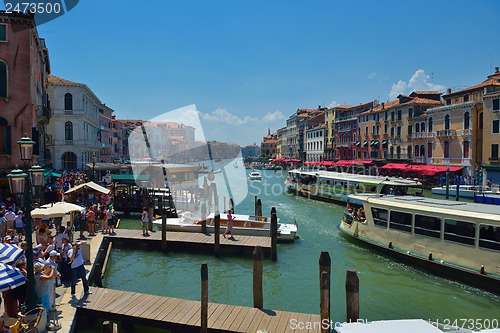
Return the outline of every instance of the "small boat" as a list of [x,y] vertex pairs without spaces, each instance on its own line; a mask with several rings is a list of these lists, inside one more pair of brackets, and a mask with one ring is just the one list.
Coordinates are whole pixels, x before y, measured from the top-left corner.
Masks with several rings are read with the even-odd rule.
[[[270,227],[271,223],[269,217],[255,216],[240,214],[233,214],[233,233],[235,236],[240,235],[255,236],[270,237]],[[201,232],[202,224],[200,217],[190,212],[184,212],[177,218],[167,218],[167,231]],[[298,226],[295,224],[286,224],[280,223],[278,218],[278,233],[277,240],[280,242],[293,242],[297,237]],[[207,216],[207,232],[214,233],[215,218],[214,213]],[[227,218],[225,214],[221,214],[220,217],[221,234],[225,231],[227,224]],[[161,227],[163,221],[154,219],[153,223]]]
[[487,204],[500,205],[500,193],[495,189],[490,193],[479,192],[474,194],[474,202],[479,203]]
[[459,281],[500,294],[500,211],[496,206],[467,202],[463,202],[411,196],[397,196],[370,194],[349,195],[348,197],[362,202],[363,210],[359,211],[354,203],[348,205],[339,226],[341,231],[350,238],[364,243],[396,258],[442,276]]
[[260,173],[256,171],[252,171],[249,175],[248,178],[251,180],[261,180],[262,178],[261,174]]
[[[482,193],[491,193],[490,187],[486,187],[471,185],[459,185],[459,197],[468,198],[474,198],[474,194],[477,192]],[[431,189],[431,193],[435,195],[446,195],[446,186],[438,186],[440,187],[435,187]],[[456,196],[457,185],[449,185],[449,193],[448,191],[449,196]]]

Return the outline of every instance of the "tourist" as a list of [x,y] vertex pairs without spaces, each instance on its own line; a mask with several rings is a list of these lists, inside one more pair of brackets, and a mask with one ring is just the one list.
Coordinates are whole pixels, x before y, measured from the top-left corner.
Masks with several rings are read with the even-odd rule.
[[149,236],[148,229],[149,216],[148,212],[147,207],[143,207],[142,211],[141,220],[142,224],[142,228],[143,236]]
[[230,209],[227,214],[227,224],[225,232],[223,234],[224,238],[226,238],[226,235],[232,235],[228,238],[233,239],[234,239],[234,237],[232,233],[233,225],[234,218],[232,214],[232,210]]
[[70,262],[69,251],[72,247],[72,246],[69,242],[69,238],[62,238],[62,246],[60,251],[61,257],[61,264],[59,268],[59,272],[61,273],[61,280],[64,281],[69,281],[71,278]]
[[14,229],[14,223],[16,215],[12,209],[10,209],[5,212],[4,217],[6,221],[6,225],[7,229]]
[[106,205],[102,205],[99,213],[99,217],[101,229],[102,233],[106,233],[108,232],[108,228],[107,223],[108,222],[107,209]]
[[72,248],[68,251],[68,255],[70,259],[71,271],[71,293],[72,297],[75,297],[76,290],[76,286],[78,279],[81,279],[83,284],[85,294],[91,294],[86,276],[83,257],[81,251],[81,242],[76,242]]
[[86,228],[87,223],[88,225],[88,232],[89,236],[91,236],[95,235],[95,229],[96,215],[94,209],[94,205],[92,205],[88,210],[85,215],[85,219],[80,220],[84,223],[81,223],[80,228],[80,239],[85,239],[84,235],[84,231]]
[[109,205],[107,210],[106,212],[107,226],[107,230],[108,234],[112,234],[113,235],[115,234],[114,229],[116,222],[115,212],[113,206],[114,205]]
[[14,221],[16,233],[18,236],[18,240],[20,241],[22,240],[22,236],[24,236],[24,216],[22,211],[20,209],[15,217],[15,223]]
[[51,282],[53,283],[52,279],[54,275],[54,267],[49,265],[46,270],[44,269],[45,265],[39,262],[34,263],[35,281],[35,289],[39,300],[42,304],[47,314],[51,311],[50,300]]
[[62,248],[63,244],[63,238],[66,238],[69,242],[69,236],[65,233],[66,229],[64,226],[60,226],[58,230],[58,232],[54,239],[54,243],[56,244],[56,249],[59,250]]
[[365,221],[366,219],[365,213],[364,212],[363,207],[360,207],[358,210],[357,216],[360,221]]

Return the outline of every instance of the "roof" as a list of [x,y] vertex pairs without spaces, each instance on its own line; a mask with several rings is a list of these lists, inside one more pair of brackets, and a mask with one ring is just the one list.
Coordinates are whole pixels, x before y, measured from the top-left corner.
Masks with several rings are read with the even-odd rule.
[[49,74],[48,79],[49,83],[55,84],[66,85],[74,85],[83,86],[83,84],[81,83],[76,82],[61,78],[52,74]]
[[92,189],[92,190],[106,194],[107,194],[111,191],[110,190],[104,187],[93,182],[90,182],[82,184],[76,186],[65,192],[65,194],[70,194],[68,193],[76,192],[80,190],[87,189]]
[[480,90],[488,86],[500,86],[500,82],[499,78],[489,78],[481,83],[464,89],[453,92],[449,94],[443,95],[443,98],[451,97],[456,95],[460,95],[469,91]]

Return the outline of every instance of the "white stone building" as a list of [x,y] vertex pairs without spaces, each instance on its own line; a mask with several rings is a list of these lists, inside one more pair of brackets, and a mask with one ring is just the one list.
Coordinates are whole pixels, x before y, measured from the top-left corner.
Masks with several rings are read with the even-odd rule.
[[325,134],[325,124],[320,124],[322,125],[317,126],[306,131],[305,147],[306,155],[306,161],[311,162],[319,162],[323,161],[324,150]]

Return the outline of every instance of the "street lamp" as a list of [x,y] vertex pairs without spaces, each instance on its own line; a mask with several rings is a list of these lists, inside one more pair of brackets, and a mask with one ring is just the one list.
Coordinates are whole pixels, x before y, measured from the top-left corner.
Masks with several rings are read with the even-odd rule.
[[81,170],[83,171],[85,169],[84,166],[84,154],[82,151],[81,156]]
[[96,156],[94,151],[92,158],[92,181],[96,182],[95,181],[95,170]]
[[35,143],[26,134],[17,142],[20,148],[20,155],[21,159],[24,163],[24,171],[17,167],[7,175],[11,193],[18,196],[24,200],[26,224],[26,256],[27,278],[27,287],[26,304],[27,310],[34,309],[37,305],[38,301],[35,289],[35,279],[33,261],[32,230],[31,215],[33,195],[32,187],[42,187],[44,178],[43,174],[43,170],[39,165],[34,166],[28,170],[28,168],[33,156],[33,147]]

